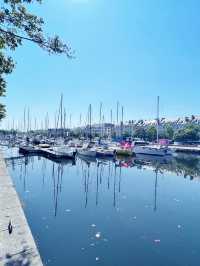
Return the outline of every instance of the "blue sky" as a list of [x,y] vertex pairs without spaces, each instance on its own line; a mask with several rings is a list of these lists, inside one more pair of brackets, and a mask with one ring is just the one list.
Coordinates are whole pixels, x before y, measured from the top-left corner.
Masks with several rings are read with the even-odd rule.
[[69,60],[64,56],[51,56],[30,43],[26,43],[13,54],[14,58],[17,63],[15,71],[7,78],[8,84],[7,96],[3,101],[7,104],[8,118],[3,122],[5,126],[14,119],[18,120],[22,119],[24,106],[30,106],[31,116],[42,121],[47,111],[53,121],[58,104],[61,92],[63,92],[67,115],[72,114],[73,125],[77,124],[80,112],[85,116],[90,102],[93,107],[93,118],[98,120],[99,102],[103,102],[105,118],[108,122],[111,107],[116,114],[116,102],[118,101],[125,107],[125,119],[154,118],[156,110],[156,96],[161,95],[161,116],[172,117],[199,114],[200,84],[200,20],[199,13],[200,3],[196,0],[150,0],[61,0],[57,1],[47,0],[41,5],[35,4],[32,8],[36,13],[45,19],[45,31],[50,34],[58,33],[62,39],[69,43],[76,52],[76,59]]

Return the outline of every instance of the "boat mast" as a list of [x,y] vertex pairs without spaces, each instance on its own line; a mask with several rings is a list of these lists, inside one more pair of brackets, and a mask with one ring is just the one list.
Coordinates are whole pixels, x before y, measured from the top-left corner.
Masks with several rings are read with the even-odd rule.
[[70,129],[72,129],[72,113],[70,113],[70,118],[69,122],[70,126]]
[[157,145],[159,142],[159,110],[160,98],[158,95],[157,100]]
[[105,117],[103,113],[102,120],[102,137],[104,137],[105,133]]
[[35,131],[37,131],[37,119],[35,117]]
[[64,136],[66,132],[66,108],[64,108]]
[[89,138],[91,143],[92,137],[92,130],[91,121],[92,117],[91,116],[92,108],[90,103],[89,108],[89,129],[90,133]]
[[63,138],[63,94],[61,94],[60,110],[61,120],[60,121],[61,135]]
[[80,131],[79,129],[80,134],[80,137],[82,137],[82,114],[80,112],[79,122]]
[[55,115],[55,137],[57,137],[58,130],[59,116],[60,112],[60,108],[59,107],[58,113],[58,115],[56,110]]
[[119,119],[119,103],[117,100],[117,111],[116,124],[116,137],[118,134],[117,135],[117,130]]
[[102,125],[103,127],[102,122],[102,101],[100,104],[100,115],[99,113],[100,117],[99,123],[100,129],[100,139],[102,136]]
[[113,122],[113,117],[112,108],[110,111],[110,119],[111,125],[110,138],[112,138],[113,132],[112,124]]
[[24,120],[23,122],[24,126],[23,124],[24,134],[26,130],[26,106],[24,109],[24,119],[23,117]]
[[119,102],[117,102],[117,126],[118,124],[119,120],[118,122],[119,118]]
[[121,138],[123,138],[123,125],[124,121],[123,123],[124,119],[124,108],[122,105],[121,113],[122,111],[122,115],[121,128]]
[[46,135],[48,136],[49,122],[49,116],[47,111],[46,117],[45,121],[46,119],[45,124]]
[[14,136],[15,127],[15,124],[14,119],[13,117],[12,126],[12,130]]
[[28,120],[27,133],[29,133],[30,129],[30,108],[28,106]]

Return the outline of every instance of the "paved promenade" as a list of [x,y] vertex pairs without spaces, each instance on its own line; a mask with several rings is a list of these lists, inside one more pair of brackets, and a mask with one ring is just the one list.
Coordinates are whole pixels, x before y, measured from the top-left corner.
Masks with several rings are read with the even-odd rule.
[[[32,235],[26,219],[19,199],[10,176],[9,175],[6,168],[5,161],[0,153],[0,266],[41,266],[43,265]],[[13,230],[10,235],[8,231],[8,226],[10,219],[13,226]]]

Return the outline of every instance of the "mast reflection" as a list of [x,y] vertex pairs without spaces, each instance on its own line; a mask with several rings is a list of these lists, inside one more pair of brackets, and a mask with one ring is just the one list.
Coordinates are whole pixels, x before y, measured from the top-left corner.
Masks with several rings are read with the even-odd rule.
[[[110,205],[116,208],[120,206],[120,201],[123,188],[123,177],[128,169],[134,167],[138,169],[149,170],[155,172],[155,177],[153,185],[153,206],[152,208],[155,213],[158,209],[158,200],[159,176],[165,172],[173,173],[177,175],[185,178],[189,177],[192,180],[200,177],[200,157],[181,155],[174,158],[146,156],[137,156],[133,158],[118,158],[115,160],[111,160],[79,157],[75,160],[50,160],[35,156],[23,157],[6,161],[8,167],[13,171],[18,171],[19,175],[19,180],[22,186],[23,191],[26,192],[29,180],[28,178],[33,171],[37,170],[42,177],[40,182],[42,187],[49,186],[48,177],[52,178],[52,186],[51,184],[53,203],[53,214],[56,218],[58,214],[61,197],[61,193],[63,192],[63,178],[68,168],[64,166],[68,165],[72,166],[77,165],[75,169],[76,176],[80,176],[82,179],[81,186],[83,198],[82,203],[85,209],[90,204],[94,204],[98,206],[103,202],[104,196],[110,196]],[[50,168],[50,176],[48,173]]]

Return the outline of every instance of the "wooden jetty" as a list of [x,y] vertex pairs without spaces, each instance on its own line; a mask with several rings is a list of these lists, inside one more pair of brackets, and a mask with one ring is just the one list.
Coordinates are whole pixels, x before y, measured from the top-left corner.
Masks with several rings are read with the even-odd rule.
[[[0,266],[7,265],[20,265],[39,266],[43,265],[36,245],[32,235],[26,219],[19,199],[10,177],[7,171],[5,162],[2,155],[0,153]],[[10,221],[12,227],[8,227]],[[11,228],[13,229],[10,231]]]
[[71,157],[70,155],[70,158],[67,154],[63,154],[57,153],[57,152],[50,149],[46,149],[42,148],[40,150],[40,154],[47,158],[60,159],[70,159]]
[[73,159],[75,156],[75,152],[73,157],[68,155],[69,154],[60,153],[50,148],[44,148],[32,146],[24,146],[19,148],[19,153],[26,155],[38,155],[43,156],[50,159]]
[[42,155],[42,149],[38,147],[32,146],[22,146],[20,147],[19,148],[19,153],[21,154],[28,155],[32,154],[30,155]]

